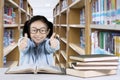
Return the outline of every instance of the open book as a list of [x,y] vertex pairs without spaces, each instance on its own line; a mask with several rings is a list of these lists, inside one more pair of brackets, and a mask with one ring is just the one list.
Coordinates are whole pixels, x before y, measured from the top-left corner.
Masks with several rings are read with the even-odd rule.
[[60,74],[64,74],[65,73],[63,68],[62,70],[60,67],[52,66],[46,66],[48,65],[41,66],[29,65],[25,65],[23,66],[18,66],[9,68],[6,72],[6,74],[17,74],[15,73],[19,74],[26,73],[31,73],[35,74],[40,73],[49,73]]

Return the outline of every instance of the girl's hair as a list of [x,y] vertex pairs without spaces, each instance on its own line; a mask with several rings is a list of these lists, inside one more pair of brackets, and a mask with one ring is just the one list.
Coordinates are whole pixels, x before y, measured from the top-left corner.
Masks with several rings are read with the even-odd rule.
[[29,20],[28,20],[24,23],[23,30],[23,34],[22,34],[24,37],[26,32],[28,36],[28,24]]
[[31,40],[30,31],[30,27],[32,23],[36,21],[40,21],[46,24],[48,31],[50,28],[49,35],[48,33],[47,38],[50,38],[52,36],[53,32],[53,26],[52,22],[48,21],[44,16],[36,15],[38,16],[33,16],[29,21],[25,23],[27,28],[24,28],[23,33],[23,34],[27,33],[29,39],[30,38]]

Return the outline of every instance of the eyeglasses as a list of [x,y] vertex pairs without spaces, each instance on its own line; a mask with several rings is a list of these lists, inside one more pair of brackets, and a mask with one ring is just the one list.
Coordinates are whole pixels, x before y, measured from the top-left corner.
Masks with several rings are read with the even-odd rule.
[[41,34],[44,34],[48,32],[47,28],[43,27],[39,29],[38,29],[34,27],[33,26],[30,30],[30,33],[35,34],[39,31]]

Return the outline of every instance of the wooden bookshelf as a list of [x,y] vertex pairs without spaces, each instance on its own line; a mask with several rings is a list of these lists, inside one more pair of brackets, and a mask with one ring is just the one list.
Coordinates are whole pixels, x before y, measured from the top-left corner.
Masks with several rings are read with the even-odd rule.
[[[85,1],[83,0],[77,0],[74,2],[71,1],[73,0],[59,0],[58,4],[57,4],[53,10],[54,16],[53,14],[54,18],[54,27],[55,25],[54,32],[57,33],[60,37],[60,48],[59,55],[60,61],[61,62],[57,63],[59,61],[55,60],[57,62],[55,63],[61,65],[61,63],[63,68],[63,64],[65,68],[68,67],[69,67],[69,63],[70,61],[69,56],[73,54],[74,55],[85,54],[85,47],[84,49],[79,46],[80,44],[80,31],[81,29],[85,29],[86,27],[86,25],[84,24],[80,24],[80,10],[83,8],[85,8]],[[56,54],[54,57],[56,56],[57,58]],[[56,57],[55,59],[57,59]]]
[[[0,67],[9,67],[17,65],[19,62],[19,53],[17,45],[18,39],[19,39],[21,34],[22,34],[21,29],[22,31],[22,26],[23,26],[26,20],[30,19],[30,18],[33,14],[33,10],[31,6],[28,2],[27,0],[2,0],[0,3],[0,38],[1,36],[0,41]],[[7,58],[6,59],[6,60],[3,59]],[[8,35],[9,32],[9,37]],[[9,10],[6,10],[7,9]],[[8,39],[10,40],[7,40]]]
[[[92,38],[92,33],[94,32],[99,33],[96,35],[104,34],[101,32],[105,32],[105,34],[109,34],[108,33],[112,34],[112,36],[116,36],[115,35],[120,37],[120,27],[119,23],[112,21],[116,19],[119,22],[120,20],[119,16],[118,15],[118,11],[120,10],[119,3],[117,3],[114,5],[113,6],[114,2],[111,2],[112,7],[111,9],[111,6],[109,11],[107,11],[107,13],[113,10],[110,10],[113,8],[113,9],[117,11],[116,15],[103,16],[98,18],[98,16],[96,18],[95,14],[97,15],[98,13],[96,8],[98,7],[102,8],[99,5],[103,5],[104,4],[99,4],[103,2],[98,2],[98,5],[97,4],[96,6],[96,1],[103,1],[104,3],[105,9],[103,10],[107,10],[106,8],[107,6],[106,1],[108,0],[74,0],[74,3],[73,0],[59,0],[58,4],[57,4],[53,10],[54,14],[53,16],[54,22],[54,32],[58,34],[60,39],[60,48],[59,52],[60,56],[60,60],[62,60],[62,61],[58,63],[57,62],[55,63],[60,65],[64,63],[65,64],[66,62],[66,67],[70,67],[71,62],[73,62],[73,60],[71,60],[70,61],[69,56],[74,55],[89,55],[94,54],[90,51],[92,51],[92,48],[93,42],[91,38]],[[119,52],[113,52],[112,54],[119,56],[118,54],[120,54],[119,51],[120,48],[116,48],[118,49],[112,49]],[[119,43],[116,45],[113,46],[120,46],[119,44],[120,40],[119,40],[120,38],[118,38],[115,43]],[[101,44],[98,42],[98,46],[99,48]],[[98,41],[101,39],[98,35]],[[104,22],[105,24],[102,23],[102,20],[105,20]],[[106,49],[105,52],[109,52],[109,48],[108,51]],[[114,41],[114,39],[113,37],[111,41]],[[110,40],[106,42],[106,43],[110,42]],[[109,45],[110,47],[110,44],[114,44],[113,43],[110,43]],[[65,1],[66,1],[64,4],[62,3]],[[104,13],[100,13],[98,14],[103,14]],[[109,17],[110,17],[112,18],[110,19]],[[60,6],[59,8],[57,7]],[[101,18],[101,22],[100,20]],[[104,37],[106,37],[105,35]],[[54,57],[56,57],[55,55]],[[117,7],[114,7],[115,6]],[[99,15],[100,16],[102,15]],[[104,16],[104,19],[103,18]],[[102,45],[103,47],[103,44]]]

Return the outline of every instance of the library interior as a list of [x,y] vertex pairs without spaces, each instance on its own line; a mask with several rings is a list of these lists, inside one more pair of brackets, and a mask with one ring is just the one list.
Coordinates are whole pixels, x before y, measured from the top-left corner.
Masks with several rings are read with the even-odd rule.
[[[100,79],[109,80],[119,80],[120,76],[120,0],[0,0],[0,80],[23,80],[27,79],[32,80],[48,80],[46,79],[55,80],[59,80],[63,79],[70,80],[102,80]],[[35,55],[40,56],[40,63],[44,62],[49,64],[45,65],[37,63],[33,64],[20,65],[21,61],[25,62],[26,59],[20,61],[21,57],[28,58],[28,61],[34,63],[37,59],[32,62],[29,57],[31,54]],[[27,39],[26,43],[27,43],[23,50],[24,51],[20,50],[19,39],[22,45],[22,40],[26,41]],[[33,42],[37,51],[33,52],[34,51],[30,50],[34,48],[30,46]],[[43,41],[39,42],[39,40],[42,40],[44,36],[40,37],[40,35],[44,35],[48,36]],[[52,66],[48,63],[52,60],[48,58],[53,58],[53,64]],[[47,33],[48,31],[49,34],[51,30],[53,34],[49,38]],[[35,22],[40,24],[37,26],[32,26]],[[37,28],[41,25],[39,22],[43,23],[42,28]],[[28,34],[26,39],[25,29]],[[43,52],[42,43],[45,47]],[[49,29],[49,25],[53,27]],[[59,49],[56,49],[56,44]],[[44,28],[46,25],[48,29]],[[24,24],[28,21],[27,25]],[[40,33],[39,37],[36,36]],[[39,44],[36,44],[38,40]],[[48,57],[51,55],[52,54],[52,57]],[[44,55],[41,57],[42,53]],[[34,56],[31,57],[34,59]],[[53,52],[53,54],[51,53],[49,52]],[[41,18],[46,18],[44,19]],[[48,41],[48,46],[47,44]]]

